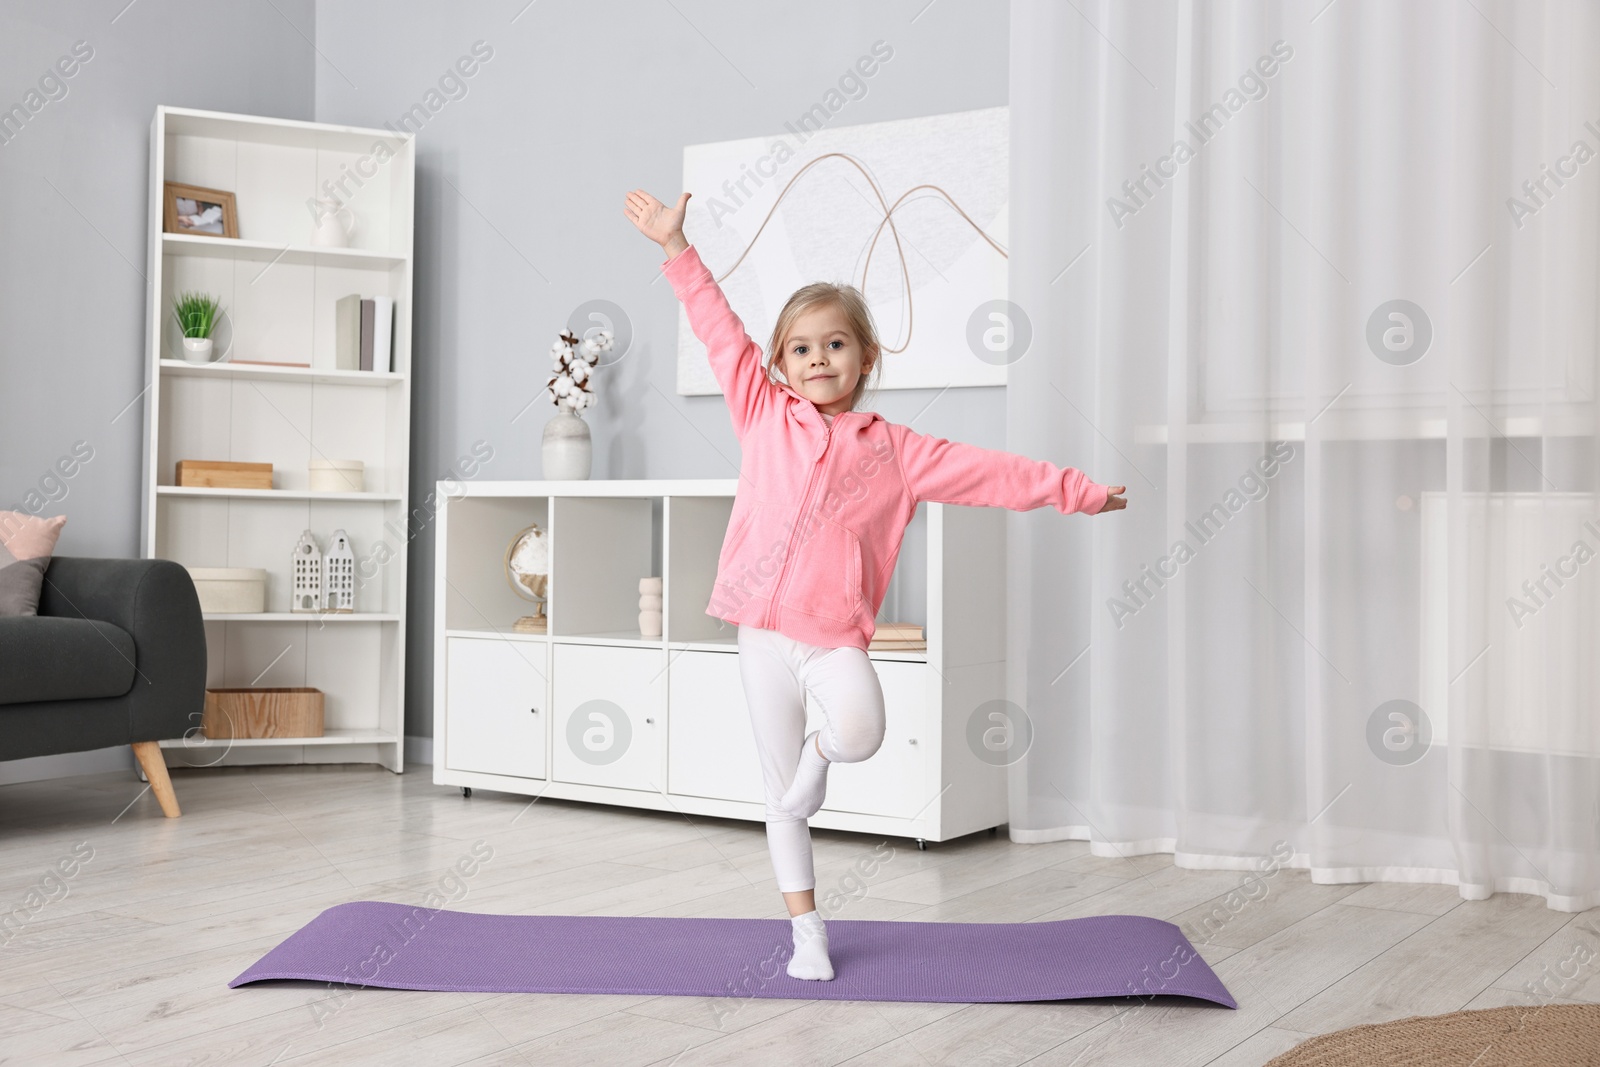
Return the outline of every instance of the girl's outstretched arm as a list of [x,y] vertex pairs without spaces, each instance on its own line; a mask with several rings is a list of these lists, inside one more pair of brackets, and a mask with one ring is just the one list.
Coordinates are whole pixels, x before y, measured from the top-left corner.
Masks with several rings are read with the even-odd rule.
[[644,234],[659,243],[668,258],[660,267],[684,306],[692,332],[704,343],[713,372],[724,393],[736,437],[742,440],[748,427],[778,407],[778,386],[770,381],[762,367],[762,350],[749,336],[694,247],[686,242],[681,228],[689,193],[683,193],[675,207],[669,207],[641,189],[626,194],[624,212]]
[[1126,486],[1109,487],[1094,482],[1076,468],[1058,466],[1001,450],[994,450],[914,432],[902,424],[888,424],[908,489],[914,500],[978,506],[993,506],[1022,511],[1049,505],[1065,514],[1080,511],[1090,515],[1125,507],[1126,501],[1117,496]]

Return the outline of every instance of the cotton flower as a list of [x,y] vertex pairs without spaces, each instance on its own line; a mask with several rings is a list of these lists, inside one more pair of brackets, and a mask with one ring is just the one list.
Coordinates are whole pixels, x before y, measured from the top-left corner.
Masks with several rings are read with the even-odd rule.
[[601,330],[588,337],[580,338],[569,330],[563,332],[551,347],[552,375],[547,382],[547,392],[558,407],[575,413],[596,404],[597,399],[588,386],[601,353],[610,349],[614,343],[610,330]]

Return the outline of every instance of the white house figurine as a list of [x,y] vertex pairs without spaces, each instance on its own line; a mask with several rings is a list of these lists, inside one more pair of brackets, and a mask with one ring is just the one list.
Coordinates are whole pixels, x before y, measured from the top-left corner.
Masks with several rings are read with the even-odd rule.
[[323,558],[315,539],[309,529],[303,532],[292,553],[292,589],[291,611],[312,613],[321,611],[323,602]]
[[352,613],[354,609],[355,587],[354,576],[355,562],[352,547],[344,529],[338,529],[333,533],[328,551],[323,558],[323,588],[327,601],[327,610],[336,613]]

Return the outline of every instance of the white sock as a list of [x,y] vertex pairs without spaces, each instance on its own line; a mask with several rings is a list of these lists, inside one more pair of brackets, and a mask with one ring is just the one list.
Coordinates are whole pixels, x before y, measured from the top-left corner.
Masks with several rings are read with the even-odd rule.
[[794,941],[794,951],[786,972],[792,977],[809,980],[833,980],[834,973],[828,951],[828,942],[825,925],[818,912],[813,910],[791,918]]
[[817,731],[806,736],[791,786],[779,802],[784,809],[799,817],[808,818],[819,810],[825,797],[827,770],[830,762],[817,751]]

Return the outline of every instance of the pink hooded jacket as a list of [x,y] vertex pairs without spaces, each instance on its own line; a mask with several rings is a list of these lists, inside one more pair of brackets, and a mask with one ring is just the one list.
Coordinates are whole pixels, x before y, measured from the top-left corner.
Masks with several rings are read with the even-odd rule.
[[1101,511],[1109,490],[1075,469],[918,433],[870,411],[847,410],[826,421],[816,405],[789,386],[766,378],[761,353],[692,245],[661,264],[723,389],[742,456],[738,485],[706,614],[729,622],[776,630],[794,639],[823,647],[868,646],[905,531],[920,501],[1029,510],[1048,505],[1064,513]]

